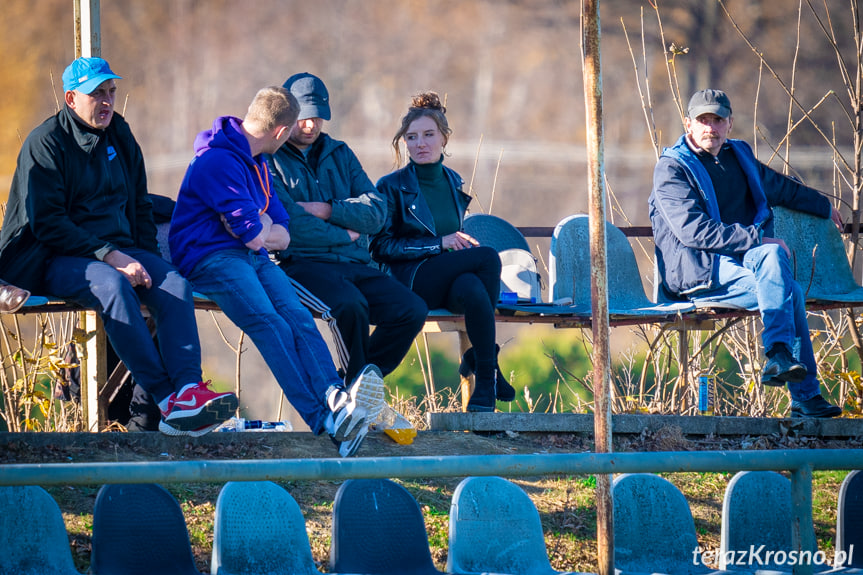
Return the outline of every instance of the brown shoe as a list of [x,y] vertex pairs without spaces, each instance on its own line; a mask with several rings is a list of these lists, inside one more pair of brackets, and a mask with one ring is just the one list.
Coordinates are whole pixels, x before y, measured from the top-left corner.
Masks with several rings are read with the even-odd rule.
[[0,286],[0,314],[13,313],[17,312],[26,302],[30,296],[30,292],[26,290],[13,285],[2,283]]

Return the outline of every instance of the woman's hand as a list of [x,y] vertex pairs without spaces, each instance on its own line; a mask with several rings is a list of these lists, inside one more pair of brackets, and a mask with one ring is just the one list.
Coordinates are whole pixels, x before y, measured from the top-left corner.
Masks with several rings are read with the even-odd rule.
[[471,236],[463,232],[459,231],[452,234],[447,235],[442,238],[442,248],[445,250],[456,250],[466,249],[479,246],[479,242]]

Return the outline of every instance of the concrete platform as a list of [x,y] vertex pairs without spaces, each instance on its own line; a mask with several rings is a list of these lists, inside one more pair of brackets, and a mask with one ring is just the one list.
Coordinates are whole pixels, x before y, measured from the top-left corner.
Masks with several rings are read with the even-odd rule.
[[[620,414],[612,416],[612,434],[639,434],[646,430],[652,432],[670,426],[680,427],[684,435],[714,436],[755,436],[776,434],[826,438],[854,438],[863,436],[863,419],[838,418],[834,419],[809,419],[663,415],[641,414]],[[486,413],[470,413],[448,412],[426,414],[429,429],[436,431],[469,431],[498,432],[502,431],[594,434],[594,416],[590,414]]]

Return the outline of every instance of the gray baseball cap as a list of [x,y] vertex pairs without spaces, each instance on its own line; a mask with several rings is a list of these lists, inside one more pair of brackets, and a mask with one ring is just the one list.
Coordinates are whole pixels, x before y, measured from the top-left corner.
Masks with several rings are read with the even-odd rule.
[[328,91],[323,82],[317,77],[309,73],[300,73],[292,76],[285,81],[283,87],[291,92],[298,101],[300,106],[298,120],[303,120],[311,118],[321,118],[325,120],[330,120],[331,116]]
[[691,98],[688,105],[688,117],[693,119],[703,114],[711,113],[723,118],[729,117],[732,113],[730,101],[726,93],[720,90],[707,89],[696,92]]

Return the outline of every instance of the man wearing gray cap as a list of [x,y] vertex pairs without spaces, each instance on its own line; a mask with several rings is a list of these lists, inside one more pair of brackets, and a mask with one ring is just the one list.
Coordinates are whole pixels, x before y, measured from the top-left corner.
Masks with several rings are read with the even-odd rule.
[[[62,74],[65,106],[31,132],[21,148],[0,235],[0,277],[35,292],[59,297],[99,312],[108,339],[138,385],[147,390],[161,410],[160,430],[167,435],[201,436],[228,419],[238,407],[236,395],[209,390],[209,382],[201,382],[201,353],[190,284],[159,253],[142,152],[126,120],[114,111],[117,76],[102,58],[77,58]],[[145,304],[155,322],[159,346],[154,341],[140,308]]]
[[828,418],[840,415],[842,410],[821,397],[805,308],[805,299],[801,286],[793,279],[788,248],[782,240],[773,237],[773,217],[771,206],[783,206],[833,220],[841,230],[842,222],[840,214],[821,193],[775,171],[758,160],[747,143],[729,137],[733,122],[730,100],[724,91],[709,89],[697,92],[692,96],[684,122],[685,132],[673,147],[665,149],[655,167],[653,189],[649,199],[649,209],[655,242],[657,263],[662,279],[661,289],[668,296],[699,302],[720,302],[751,310],[759,310],[764,324],[762,339],[767,358],[761,374],[761,384],[771,386],[787,386],[791,396],[791,417]]
[[[300,105],[299,117],[287,141],[269,160],[275,188],[290,217],[289,228],[291,242],[288,248],[277,253],[281,268],[326,305],[335,319],[341,341],[336,342],[347,381],[351,381],[367,363],[377,365],[385,376],[398,366],[422,327],[428,311],[425,302],[406,286],[370,265],[369,236],[381,231],[387,215],[387,204],[363,170],[354,152],[344,143],[321,131],[325,121],[331,118],[328,90],[320,78],[308,73],[292,75],[283,85],[297,98]],[[370,325],[376,326],[370,335]]]

